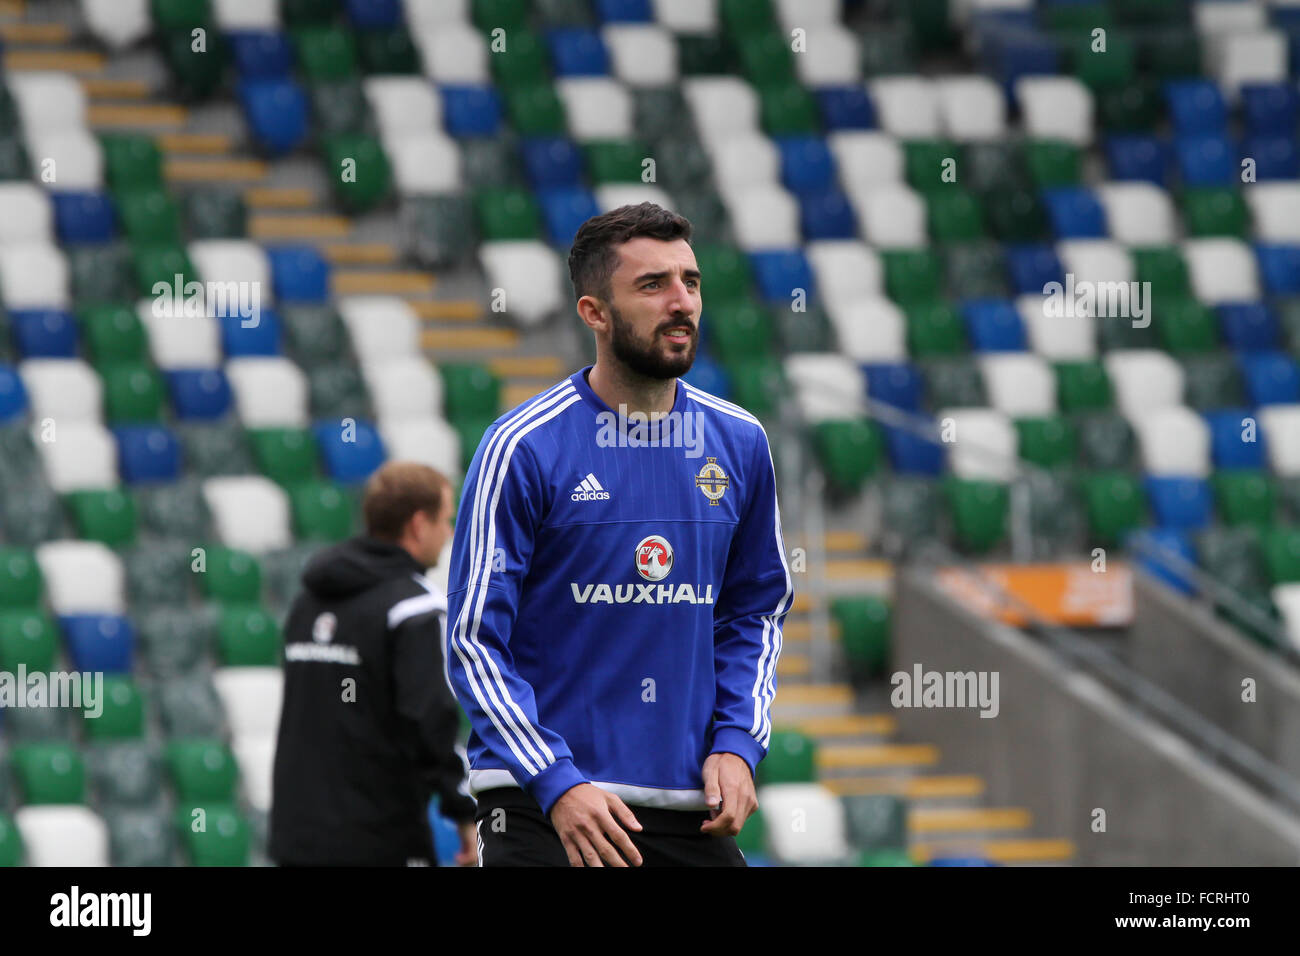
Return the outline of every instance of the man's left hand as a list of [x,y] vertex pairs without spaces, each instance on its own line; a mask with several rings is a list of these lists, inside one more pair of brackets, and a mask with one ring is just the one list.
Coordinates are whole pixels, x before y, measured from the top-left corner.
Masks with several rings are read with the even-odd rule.
[[477,835],[476,824],[472,821],[457,823],[457,829],[460,835],[461,845],[460,849],[455,856],[454,861],[457,866],[468,867],[478,866]]
[[740,756],[729,753],[715,753],[706,758],[702,771],[706,800],[713,818],[702,824],[701,831],[714,836],[737,836],[746,821],[758,806],[753,778],[748,765]]

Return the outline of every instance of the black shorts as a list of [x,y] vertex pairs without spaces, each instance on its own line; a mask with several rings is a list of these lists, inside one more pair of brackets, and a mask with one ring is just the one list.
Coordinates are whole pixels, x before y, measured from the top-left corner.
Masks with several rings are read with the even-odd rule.
[[[476,818],[480,866],[570,866],[568,856],[556,831],[533,798],[520,788],[496,788],[478,793]],[[633,843],[641,854],[644,866],[747,866],[746,862],[733,837],[719,837],[701,833],[698,828],[709,818],[708,812],[663,809],[632,806],[632,811],[643,828],[640,833],[627,831]]]

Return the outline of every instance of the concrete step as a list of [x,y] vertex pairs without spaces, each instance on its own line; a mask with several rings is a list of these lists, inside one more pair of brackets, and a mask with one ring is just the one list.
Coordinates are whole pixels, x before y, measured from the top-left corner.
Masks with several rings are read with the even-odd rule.
[[400,296],[421,295],[431,295],[436,283],[435,277],[428,273],[417,271],[391,270],[349,270],[334,272],[331,277],[333,295],[396,295]]
[[915,863],[924,864],[935,856],[962,855],[977,855],[1003,864],[1057,864],[1070,862],[1077,855],[1077,849],[1071,840],[1050,839],[1020,839],[959,842],[936,841],[914,844],[909,847],[909,853]]
[[101,103],[87,105],[87,122],[90,127],[100,129],[150,129],[169,127],[179,129],[188,123],[188,112],[185,107],[168,104],[106,104]]
[[974,807],[970,808],[917,809],[908,814],[909,833],[916,836],[924,836],[975,831],[981,833],[998,830],[1024,830],[1032,826],[1032,816],[1028,810],[1021,808],[995,808]]
[[970,775],[918,775],[908,776],[863,775],[859,776],[839,776],[819,780],[821,784],[840,796],[858,794],[893,794],[911,801],[949,799],[975,799],[983,796],[986,786],[982,778]]

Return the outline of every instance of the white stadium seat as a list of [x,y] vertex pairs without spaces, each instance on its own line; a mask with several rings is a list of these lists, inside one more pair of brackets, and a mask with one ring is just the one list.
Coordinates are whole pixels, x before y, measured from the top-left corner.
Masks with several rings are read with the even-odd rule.
[[361,367],[376,415],[382,421],[426,418],[441,414],[443,407],[443,382],[428,359],[421,355],[390,358],[374,362],[363,363]]
[[237,739],[270,736],[274,737],[277,731],[283,693],[283,677],[281,668],[273,666],[250,666],[246,667],[217,667],[213,674],[213,685],[222,704],[233,736]]
[[86,129],[86,95],[80,82],[72,74],[51,71],[17,72],[11,71],[6,74],[6,81],[25,131],[28,135],[39,131]]
[[233,358],[226,363],[226,374],[230,384],[239,418],[245,428],[263,428],[278,427],[301,428],[309,425],[308,386],[306,376],[297,364],[283,357],[261,356]]
[[27,242],[53,243],[55,239],[52,202],[48,194],[30,181],[0,182],[0,244]]
[[121,50],[148,36],[152,29],[152,17],[149,0],[79,0],[82,19],[90,32],[99,42],[114,50]]
[[253,736],[239,736],[232,741],[232,750],[239,767],[239,772],[245,796],[252,807],[261,812],[269,812],[272,801],[272,792],[274,757],[277,740],[274,734]]
[[1187,265],[1191,287],[1196,298],[1203,303],[1213,305],[1225,302],[1255,300],[1260,298],[1259,280],[1255,256],[1250,246],[1239,239],[1227,238],[1201,238],[1185,240],[1182,249]]
[[403,0],[405,21],[412,33],[437,26],[462,24],[471,22],[470,0]]
[[758,798],[763,810],[770,850],[779,862],[790,864],[842,863],[851,852],[842,802],[836,795],[820,784],[783,783],[766,785],[759,789]]
[[798,201],[780,185],[755,185],[739,189],[723,191],[721,195],[731,221],[737,244],[741,249],[750,252],[759,250],[798,247],[800,240],[800,209]]
[[1039,355],[1027,352],[1006,352],[981,354],[978,361],[991,407],[1012,418],[1049,416],[1056,412],[1056,375],[1046,359]]
[[691,110],[699,136],[703,141],[724,140],[735,134],[758,131],[760,106],[757,93],[751,85],[735,76],[689,78],[683,82],[683,95]]
[[103,187],[103,156],[99,140],[84,128],[34,131],[28,135],[27,149],[34,169],[51,191],[96,191]]
[[1236,0],[1198,0],[1192,4],[1195,25],[1198,32],[1204,34],[1229,34],[1261,30],[1267,25],[1265,4]]
[[715,34],[719,27],[717,0],[651,0],[656,22],[678,34]]
[[19,807],[14,814],[14,821],[22,837],[28,865],[35,867],[106,867],[110,865],[108,829],[103,819],[88,807],[77,805],[57,805],[27,805]]
[[867,84],[880,126],[883,130],[902,139],[936,137],[940,135],[941,129],[938,93],[932,80],[916,75],[901,75],[873,79]]
[[943,408],[935,416],[942,434],[951,434],[953,440],[945,443],[950,451],[949,460],[952,473],[958,478],[1002,482],[1011,481],[1017,473],[1018,435],[1011,421],[1006,414],[991,408]]
[[522,325],[534,325],[563,307],[566,301],[568,283],[559,255],[545,243],[529,240],[485,242],[479,246],[479,257],[495,302],[498,289],[504,297],[504,312],[514,321]]
[[756,131],[738,133],[731,137],[708,144],[714,181],[728,190],[739,191],[751,186],[764,185],[778,185],[781,181],[781,159],[779,150],[772,139]]
[[42,440],[47,433],[40,420],[31,425],[32,442],[40,452],[46,480],[59,495],[80,490],[103,489],[117,484],[117,444],[112,434],[101,423],[86,421],[61,421],[54,419],[53,441]]
[[419,339],[419,321],[411,307],[406,301],[395,296],[356,296],[339,299],[338,310],[348,330],[354,353],[361,363],[418,354],[420,350]]
[[853,360],[860,362],[893,362],[907,360],[906,335],[907,329],[905,317],[901,309],[886,297],[879,295],[848,300],[827,309],[839,343],[840,351]]
[[0,297],[5,308],[12,310],[35,308],[65,308],[70,305],[69,282],[69,269],[66,257],[60,248],[47,241],[9,243],[0,247]]
[[44,581],[45,596],[54,615],[93,614],[122,614],[126,613],[125,574],[120,558],[104,543],[85,540],[55,540],[36,545],[35,554]]
[[1093,118],[1094,106],[1091,92],[1077,78],[1062,76],[1026,76],[1015,81],[1016,98],[1019,103],[1026,131],[1031,136],[1039,138],[1059,138],[1083,147],[1093,142]]
[[601,212],[607,212],[625,205],[638,205],[644,202],[651,202],[671,211],[676,211],[676,204],[665,190],[656,185],[637,183],[616,183],[596,187],[594,194]]
[[[219,322],[209,315],[172,314],[172,303],[168,300],[146,300],[138,302],[137,313],[148,334],[151,357],[161,370],[188,368],[213,368],[220,365],[222,357]],[[155,310],[155,302],[159,302],[159,315]]]
[[971,15],[976,13],[1006,11],[1028,11],[1034,8],[1035,0],[952,0],[950,8],[950,14],[953,21],[964,24],[970,19]]
[[19,365],[19,373],[27,393],[31,420],[39,424],[42,419],[53,418],[58,425],[74,422],[102,423],[103,380],[88,363],[79,359],[35,358],[22,361]]
[[863,242],[856,240],[820,240],[805,244],[804,253],[814,273],[818,297],[829,308],[858,298],[882,295],[884,290],[883,267],[878,253]]
[[406,132],[382,139],[382,143],[392,169],[394,182],[398,193],[404,196],[425,195],[459,191],[462,186],[462,153],[456,142],[441,131]]
[[458,432],[442,418],[433,417],[422,420],[412,419],[393,421],[380,420],[379,427],[384,446],[391,460],[411,461],[428,465],[449,476],[459,475],[461,468],[461,447]]
[[1103,363],[1112,386],[1116,407],[1131,421],[1140,416],[1156,410],[1182,404],[1184,390],[1184,372],[1182,366],[1167,352],[1151,349],[1112,350],[1104,356]]
[[270,263],[263,247],[257,243],[242,239],[207,239],[190,242],[187,248],[188,256],[205,283],[242,283],[247,288],[257,288],[261,304],[268,304],[272,298],[272,289]]
[[572,77],[558,80],[555,85],[557,94],[563,103],[570,133],[579,142],[597,140],[627,138],[634,134],[634,105],[630,91],[624,85],[609,77]]
[[490,54],[484,35],[475,27],[468,23],[458,23],[449,21],[413,33],[414,43],[420,52],[425,73],[440,85],[483,85],[491,82],[488,58]]
[[442,109],[441,98],[436,88],[427,78],[401,75],[379,75],[366,78],[363,82],[364,93],[381,137],[392,136],[410,132],[428,132],[442,127]]
[[1261,240],[1268,242],[1293,243],[1300,242],[1300,184],[1293,182],[1256,182],[1243,191],[1251,211],[1256,232]]
[[1171,405],[1132,416],[1131,420],[1145,472],[1158,477],[1184,476],[1207,477],[1211,470],[1209,426],[1200,414],[1183,405]]
[[1168,192],[1156,184],[1147,182],[1105,182],[1097,186],[1095,191],[1104,211],[1110,234],[1116,241],[1131,245],[1153,245],[1173,242],[1177,236],[1177,217]]
[[1133,278],[1134,268],[1130,253],[1122,244],[1105,239],[1073,239],[1060,241],[1055,245],[1064,273],[1073,275],[1076,287],[1081,280],[1092,283],[1111,282],[1130,282]]
[[[853,85],[861,82],[862,76],[859,42],[855,34],[839,23],[805,25],[804,48],[794,53],[794,63],[798,79],[805,86],[814,88],[828,86]],[[787,30],[786,38],[788,43],[794,43]]]
[[1004,136],[1006,132],[1006,106],[1004,94],[996,82],[984,76],[951,76],[939,79],[934,83],[938,94],[940,118],[946,135],[959,142],[987,140]]
[[1286,82],[1288,75],[1288,55],[1287,34],[1278,29],[1266,29],[1214,38],[1209,47],[1211,70],[1230,101],[1236,100],[1243,85]]
[[1300,476],[1300,404],[1262,406],[1256,414],[1269,459],[1270,467],[1276,475],[1284,477]]
[[212,516],[212,525],[220,542],[228,547],[244,550],[256,555],[290,546],[294,542],[290,526],[290,508],[287,493],[278,485],[259,474],[209,478],[202,483],[202,494]]
[[259,0],[211,0],[213,20],[222,31],[248,30],[278,30],[280,25],[279,5]]
[[1049,314],[1045,296],[1031,293],[1019,296],[1014,302],[1026,331],[1030,347],[1034,353],[1050,361],[1089,360],[1097,355],[1096,332],[1096,318],[1090,313],[1066,315]]
[[865,377],[861,367],[844,355],[836,353],[796,353],[786,357],[784,361],[785,376],[805,417],[809,422],[840,419],[865,415]]
[[1270,592],[1271,599],[1279,611],[1286,636],[1294,649],[1300,652],[1300,582],[1275,585]]
[[840,181],[845,191],[851,194],[864,191],[878,186],[901,183],[904,177],[905,161],[900,143],[894,136],[877,131],[835,131],[826,138],[835,161]]
[[842,0],[775,0],[775,10],[778,21],[787,35],[795,28],[809,28],[842,23]]
[[921,195],[907,185],[899,183],[851,193],[850,198],[857,214],[862,233],[871,244],[880,248],[919,248],[928,244],[927,206]]
[[659,87],[674,84],[678,76],[678,62],[677,47],[674,36],[663,28],[646,24],[614,24],[603,27],[603,36],[614,76],[624,83],[634,87]]

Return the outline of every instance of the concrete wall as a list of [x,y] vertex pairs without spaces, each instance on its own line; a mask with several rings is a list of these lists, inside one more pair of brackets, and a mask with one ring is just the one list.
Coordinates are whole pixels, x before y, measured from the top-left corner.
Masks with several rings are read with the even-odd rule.
[[[999,715],[982,719],[977,709],[895,708],[902,739],[936,744],[941,748],[943,772],[980,774],[986,779],[988,806],[1025,806],[1034,816],[1034,836],[1072,839],[1081,865],[1300,865],[1300,823],[1229,775],[1204,761],[1178,738],[1137,715],[1128,705],[1086,674],[1068,670],[1050,650],[1022,632],[977,618],[941,594],[921,570],[908,570],[898,575],[891,671],[910,671],[918,661],[926,670],[999,672]],[[1106,833],[1092,832],[1093,808],[1106,810]]]
[[[1211,612],[1142,573],[1135,575],[1135,617],[1130,633],[1130,663],[1140,674],[1295,777],[1300,778],[1300,672],[1217,618]],[[1255,680],[1255,702],[1242,701],[1243,679]]]

